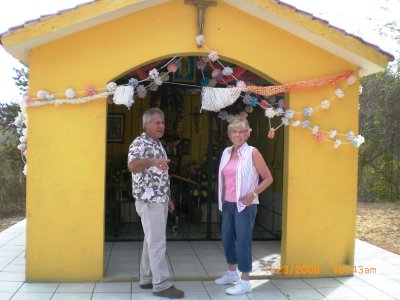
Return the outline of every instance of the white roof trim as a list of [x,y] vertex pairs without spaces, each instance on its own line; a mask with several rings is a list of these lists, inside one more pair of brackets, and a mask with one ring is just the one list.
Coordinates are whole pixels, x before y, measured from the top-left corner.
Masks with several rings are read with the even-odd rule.
[[248,1],[238,0],[224,0],[228,3],[247,13],[275,26],[293,34],[311,43],[312,44],[348,61],[360,67],[360,77],[379,72],[385,70],[381,66],[376,64],[357,54],[346,49],[303,28],[297,24],[289,21],[267,11],[262,9]]

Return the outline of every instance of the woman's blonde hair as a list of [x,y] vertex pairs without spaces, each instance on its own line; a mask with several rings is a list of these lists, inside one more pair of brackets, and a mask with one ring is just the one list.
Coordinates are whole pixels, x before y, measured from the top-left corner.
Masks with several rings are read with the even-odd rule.
[[228,126],[227,129],[228,136],[230,136],[233,129],[238,128],[242,129],[243,130],[249,130],[250,128],[249,124],[246,118],[245,118],[238,116],[234,116],[230,121]]

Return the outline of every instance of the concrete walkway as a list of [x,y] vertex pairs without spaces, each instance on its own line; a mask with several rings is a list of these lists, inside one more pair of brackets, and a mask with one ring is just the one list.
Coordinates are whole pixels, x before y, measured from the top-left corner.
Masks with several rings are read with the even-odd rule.
[[[258,279],[251,280],[253,291],[245,295],[235,296],[230,296],[225,293],[226,286],[218,286],[214,284],[212,279],[224,272],[225,265],[220,242],[168,242],[170,269],[176,280],[174,285],[185,291],[185,299],[235,299],[239,300],[254,299],[288,300],[337,299],[371,299],[376,300],[391,299],[400,299],[400,256],[362,241],[356,240],[356,272],[354,276],[311,279],[280,279],[272,277],[261,279],[265,273],[265,264],[276,263],[280,261],[279,242],[254,242],[254,266],[255,270],[252,274]],[[88,283],[25,283],[25,252],[26,224],[24,220],[0,233],[0,299],[72,299],[76,300],[85,299],[127,299],[131,300],[152,299],[164,299],[152,296],[151,291],[141,290],[137,282],[138,272],[138,260],[132,260],[133,253],[139,254],[141,243],[137,242],[127,243],[106,243],[105,254],[106,267],[105,272],[106,276],[104,282]],[[128,263],[125,257],[130,257],[132,262]]]

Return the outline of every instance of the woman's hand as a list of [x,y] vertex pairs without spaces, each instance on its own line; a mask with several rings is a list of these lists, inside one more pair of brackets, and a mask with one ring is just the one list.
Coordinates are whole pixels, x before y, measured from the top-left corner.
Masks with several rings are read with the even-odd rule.
[[255,197],[253,193],[254,192],[250,192],[240,199],[241,202],[246,206],[250,205],[252,204],[253,200]]

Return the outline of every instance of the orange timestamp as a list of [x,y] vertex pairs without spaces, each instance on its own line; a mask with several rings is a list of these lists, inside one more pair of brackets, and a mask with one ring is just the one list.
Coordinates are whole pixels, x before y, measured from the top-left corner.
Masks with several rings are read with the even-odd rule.
[[267,265],[266,270],[267,268],[267,272],[269,272],[273,274],[286,275],[318,275],[322,272],[319,265],[283,265],[271,266]]
[[337,275],[343,275],[351,273],[356,274],[377,274],[377,268],[375,267],[369,267],[362,265],[334,265],[333,268],[333,273]]

